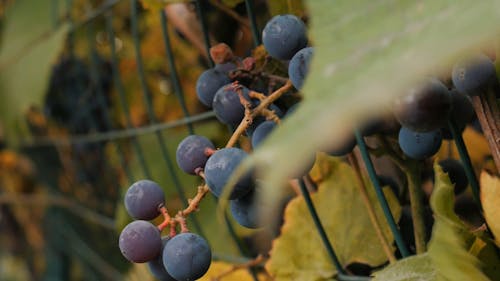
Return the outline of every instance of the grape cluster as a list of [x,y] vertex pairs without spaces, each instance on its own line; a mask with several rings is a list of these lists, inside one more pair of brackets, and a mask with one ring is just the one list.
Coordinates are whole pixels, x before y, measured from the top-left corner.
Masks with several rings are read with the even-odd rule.
[[169,236],[161,237],[162,225],[157,227],[148,221],[158,217],[165,203],[163,190],[158,184],[150,180],[140,180],[131,185],[125,194],[124,201],[126,209],[130,216],[136,219],[125,227],[119,235],[119,247],[124,257],[128,260],[135,263],[147,263],[152,274],[157,278],[163,281],[174,280],[181,281],[196,280],[205,274],[211,263],[211,250],[205,239],[196,234],[183,231],[181,234],[172,235],[172,228]]

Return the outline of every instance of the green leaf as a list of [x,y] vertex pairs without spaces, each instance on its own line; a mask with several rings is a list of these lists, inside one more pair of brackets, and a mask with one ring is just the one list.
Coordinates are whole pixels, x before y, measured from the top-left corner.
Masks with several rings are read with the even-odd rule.
[[[311,195],[319,216],[335,251],[341,263],[345,265],[355,262],[364,263],[373,266],[379,266],[388,260],[378,239],[375,231],[370,222],[367,210],[360,195],[354,172],[350,166],[332,157],[318,157],[317,167],[330,167],[326,169],[321,168],[329,173],[322,175],[322,180],[318,185],[318,191]],[[285,211],[285,221],[282,227],[281,234],[274,242],[266,268],[278,280],[324,280],[333,276],[336,272],[328,256],[315,226],[309,213],[303,197],[296,197],[288,205]],[[367,182],[368,193],[374,205],[377,217],[381,223],[382,231],[391,245],[393,238],[389,228],[385,221],[382,211],[377,202],[372,186]],[[386,196],[396,219],[400,216],[401,209],[397,199],[390,189],[385,188]]]
[[490,280],[480,269],[478,259],[467,251],[469,242],[474,238],[453,211],[454,193],[454,188],[447,176],[436,162],[434,165],[435,175],[435,186],[430,201],[431,207],[434,212],[435,220],[432,237],[429,246],[428,253],[436,269],[438,276],[436,280],[465,281],[469,280],[480,281],[485,281]]
[[500,179],[485,172],[482,172],[480,177],[481,187],[481,201],[483,208],[486,221],[496,239],[496,243],[500,246]]
[[[491,0],[473,2],[466,0],[424,0],[420,1],[352,0],[333,1],[329,0],[311,0],[306,2],[311,16],[310,36],[315,47],[315,52],[308,77],[303,88],[304,98],[301,106],[281,124],[254,153],[251,164],[260,169],[263,179],[270,190],[277,190],[276,186],[285,186],[287,175],[299,170],[304,163],[298,159],[306,159],[316,150],[323,150],[341,140],[343,134],[351,130],[353,125],[367,119],[380,112],[411,85],[426,75],[437,74],[447,69],[465,50],[496,37],[500,26],[500,2]],[[272,165],[278,160],[281,165]]]
[[0,53],[0,109],[0,119],[5,127],[5,134],[7,139],[12,139],[14,133],[26,133],[23,115],[30,105],[40,105],[47,86],[51,66],[62,46],[69,25],[63,24],[54,29],[54,23],[50,11],[51,1],[36,1],[18,0],[7,10]]
[[478,258],[480,262],[480,266],[483,272],[492,280],[500,280],[500,258],[497,251],[495,244],[491,239],[487,233],[483,231],[476,237],[474,242],[470,248],[468,252]]
[[436,271],[431,261],[431,260],[427,254],[418,255],[409,257],[401,260],[395,263],[390,265],[382,270],[374,273],[374,277],[371,281],[431,281],[436,280]]

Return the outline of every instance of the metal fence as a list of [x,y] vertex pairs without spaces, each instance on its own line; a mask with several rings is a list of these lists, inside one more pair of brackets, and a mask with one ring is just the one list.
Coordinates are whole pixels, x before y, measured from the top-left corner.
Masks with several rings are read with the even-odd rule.
[[[194,116],[189,113],[177,69],[168,27],[169,20],[164,10],[158,12],[163,43],[176,101],[184,114],[183,118],[165,123],[159,122],[154,110],[151,91],[148,87],[141,50],[139,30],[138,0],[130,0],[130,29],[141,92],[149,123],[139,128],[133,126],[131,114],[120,72],[113,22],[114,8],[126,1],[108,0],[87,14],[83,20],[76,22],[68,19],[72,24],[68,40],[70,52],[73,47],[73,33],[82,31],[87,32],[90,63],[90,81],[99,81],[99,63],[95,44],[93,28],[96,21],[103,21],[110,42],[109,50],[114,89],[118,95],[118,101],[114,104],[119,104],[124,115],[126,129],[117,129],[109,114],[104,95],[98,91],[96,97],[97,105],[103,113],[104,131],[82,135],[76,135],[58,139],[51,136],[39,136],[21,144],[21,147],[32,149],[96,143],[105,141],[113,145],[124,173],[129,183],[138,180],[131,171],[125,152],[127,149],[121,141],[127,140],[145,178],[152,178],[151,165],[146,159],[143,148],[138,140],[141,135],[153,135],[163,163],[154,163],[154,165],[163,165],[174,184],[174,187],[185,207],[189,196],[179,180],[172,155],[167,146],[168,130],[181,127],[185,127],[190,135],[196,133],[194,123],[214,118],[213,111],[208,111]],[[76,254],[90,270],[85,275],[85,280],[123,280],[123,274],[107,262],[106,258],[95,253],[77,230],[71,227],[59,227],[62,225],[67,226],[66,217],[55,208],[45,226],[51,239],[47,257],[50,261],[47,270],[47,280],[69,280],[68,257]],[[408,249],[403,241],[393,217],[389,209],[369,156],[362,136],[357,131],[356,136],[359,148],[371,179],[400,253],[404,257],[409,255]],[[322,226],[303,180],[299,181],[302,193],[326,250],[339,274],[337,278],[341,280],[367,280],[366,277],[348,275],[344,267],[338,259]],[[477,182],[460,135],[454,128],[454,137],[473,189],[477,192]],[[210,43],[206,17],[202,7],[202,0],[192,1],[199,19],[208,58]],[[256,22],[256,17],[251,0],[244,0],[255,46],[260,45],[260,32]],[[114,222],[111,218],[94,214],[86,217],[103,229],[102,236],[114,230]],[[245,245],[237,235],[231,221],[226,218],[225,223],[226,228],[243,257],[248,255]],[[54,200],[51,204],[66,208],[85,217],[86,210],[71,202]],[[203,230],[196,214],[189,216],[195,232],[203,235]],[[59,1],[52,0],[53,10],[57,10]],[[72,0],[66,0],[67,10],[71,10]],[[256,272],[252,270],[253,279],[257,281]],[[77,167],[84,164],[75,159]],[[97,122],[89,117],[87,122]],[[213,63],[209,58],[208,64],[213,67]],[[118,251],[117,243],[113,246]]]

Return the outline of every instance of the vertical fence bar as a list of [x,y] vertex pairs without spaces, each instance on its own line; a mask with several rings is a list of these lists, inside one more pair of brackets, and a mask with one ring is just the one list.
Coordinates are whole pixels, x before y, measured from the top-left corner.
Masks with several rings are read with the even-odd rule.
[[360,150],[362,157],[370,178],[374,186],[377,197],[385,216],[395,240],[396,244],[399,249],[402,256],[405,257],[409,256],[410,254],[403,239],[393,216],[390,209],[387,201],[381,187],[379,180],[377,176],[372,162],[369,154],[367,150],[366,144],[360,132],[356,129],[355,133],[357,144]]
[[[125,116],[126,126],[127,130],[132,128],[132,121],[129,109],[129,105],[125,95],[125,90],[121,79],[118,65],[118,61],[116,48],[115,37],[112,20],[113,20],[113,16],[112,11],[109,11],[106,16],[106,26],[110,44],[111,50],[111,56],[112,70],[116,89],[118,93],[121,107]],[[144,175],[147,178],[152,178],[152,175],[148,166],[145,159],[144,154],[136,136],[132,136],[131,139],[132,145],[138,158],[141,167]]]
[[254,4],[252,0],[245,0],[246,9],[247,11],[248,17],[250,21],[250,24],[253,37],[254,47],[256,47],[261,44],[261,41],[259,29],[257,25],[256,17],[255,13]]
[[[160,11],[160,18],[161,26],[165,49],[170,70],[170,74],[172,82],[174,87],[174,91],[178,99],[182,109],[185,117],[189,117],[190,115],[187,108],[179,78],[177,72],[173,52],[172,50],[170,38],[167,27],[167,17],[165,12],[162,8]],[[194,131],[192,123],[188,123],[187,126],[190,134],[194,134]]]
[[482,210],[482,208],[479,193],[479,186],[477,178],[475,174],[473,166],[463,139],[461,134],[456,125],[451,119],[448,123],[449,128],[451,132],[456,146],[462,163],[464,167],[466,175],[472,190],[473,197],[476,203],[480,210]]
[[[95,87],[97,104],[100,109],[101,109],[105,125],[105,130],[111,130],[113,126],[111,118],[109,115],[103,95],[104,95],[99,84],[99,72],[98,65],[99,63],[95,47],[93,35],[92,22],[89,22],[87,29],[87,38],[89,46],[90,58],[90,72],[91,80]],[[129,182],[129,184],[133,183],[133,178],[125,158],[123,150],[124,151],[119,142],[114,142],[115,149],[122,167],[125,172]]]
[[200,0],[196,0],[195,2],[197,14],[200,21],[200,23],[203,35],[204,42],[205,44],[206,52],[208,59],[210,67],[214,67],[214,63],[210,55],[210,46],[211,48],[209,33],[205,15],[202,10],[202,1]]
[[325,230],[322,224],[314,206],[308,190],[302,177],[299,181],[300,190],[316,228],[319,234],[329,256],[333,264],[337,271],[341,274],[345,274],[345,271],[342,266],[329,240]]
[[[138,29],[137,0],[131,0],[131,30],[135,53],[137,68],[140,82],[142,90],[142,94],[147,110],[150,121],[152,124],[157,123],[156,117],[154,113],[151,98],[151,94],[147,85],[145,76],[140,48],[139,36]],[[160,131],[156,131],[155,134],[160,147],[161,153],[166,165],[174,183],[174,185],[184,205],[187,206],[188,204],[186,195],[175,171],[175,168],[169,156],[164,137]],[[199,233],[204,237],[202,229],[194,214],[190,216],[190,217],[198,233]]]

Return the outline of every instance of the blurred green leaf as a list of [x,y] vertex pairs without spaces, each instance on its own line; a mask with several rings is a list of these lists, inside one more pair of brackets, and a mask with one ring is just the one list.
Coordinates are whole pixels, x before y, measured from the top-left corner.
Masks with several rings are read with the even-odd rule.
[[430,201],[431,207],[434,213],[435,221],[432,237],[429,246],[428,253],[437,272],[437,280],[470,281],[470,280],[479,281],[485,281],[490,280],[481,270],[479,266],[479,260],[467,251],[468,245],[474,237],[456,215],[453,210],[454,204],[454,188],[447,175],[436,162],[434,166],[435,174],[435,186]]
[[268,1],[269,13],[270,11],[271,16],[273,16],[283,14],[293,14],[299,16],[300,16],[305,13],[304,12],[304,5],[302,0],[275,0],[271,1]]
[[26,133],[23,115],[30,105],[40,105],[48,83],[51,66],[62,47],[68,27],[65,23],[54,28],[54,19],[50,11],[51,1],[38,1],[16,0],[7,11],[3,29],[2,46],[0,50],[0,120],[4,123],[6,139],[14,138],[13,133]]
[[390,265],[382,270],[374,273],[374,277],[371,281],[429,281],[436,280],[436,272],[431,260],[427,254],[418,255],[409,257],[401,260],[395,263]]
[[[354,172],[350,166],[333,157],[323,156],[317,159],[316,167],[328,173],[322,175],[322,179],[318,186],[318,191],[311,195],[319,216],[340,261],[345,266],[354,262],[362,263],[374,266],[379,266],[388,260],[369,218],[367,210],[359,193],[359,187],[357,186]],[[308,211],[303,197],[296,197],[288,205],[285,211],[285,222],[282,227],[281,234],[273,243],[273,247],[270,253],[271,257],[266,266],[269,272],[278,280],[325,280],[332,277],[336,272],[328,256]],[[389,188],[384,188],[385,193],[396,220],[400,217],[401,210],[398,200]],[[382,231],[391,245],[393,240],[392,234],[384,219],[382,210],[378,204],[374,204],[376,215],[381,223]],[[366,181],[368,192],[372,202],[377,202],[374,191],[370,184]]]
[[311,16],[310,35],[315,47],[315,54],[311,64],[310,72],[303,89],[304,97],[302,104],[254,153],[250,163],[260,169],[263,180],[270,190],[278,190],[277,186],[284,186],[287,175],[300,170],[308,156],[316,150],[323,150],[341,140],[343,135],[356,124],[380,112],[411,85],[426,75],[441,74],[465,51],[495,37],[500,27],[500,2],[492,0],[473,2],[465,0],[425,0],[421,1],[351,0],[336,1],[326,0],[312,0],[306,2]]

